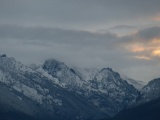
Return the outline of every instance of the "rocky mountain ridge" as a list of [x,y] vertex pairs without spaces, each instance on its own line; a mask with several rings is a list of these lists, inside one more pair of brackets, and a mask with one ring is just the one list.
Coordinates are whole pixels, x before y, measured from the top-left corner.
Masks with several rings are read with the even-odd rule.
[[[128,108],[135,104],[141,93],[133,87],[133,85],[128,84],[128,82],[122,79],[119,73],[115,72],[110,68],[104,68],[100,70],[94,69],[86,70],[82,72],[82,70],[75,68],[70,68],[62,62],[52,59],[46,60],[43,65],[38,67],[34,66],[33,68],[27,66],[17,61],[13,58],[10,58],[5,55],[0,55],[0,86],[1,91],[0,94],[5,96],[0,98],[0,106],[7,106],[6,109],[0,107],[3,111],[12,111],[12,110],[20,112],[37,119],[43,118],[54,119],[60,120],[65,118],[71,120],[78,120],[97,119],[109,117],[114,115],[120,111]],[[148,88],[144,87],[143,91]]]
[[74,95],[74,94],[67,91],[63,88],[54,83],[51,79],[49,79],[39,72],[35,71],[32,69],[18,62],[13,58],[4,57],[0,57],[0,74],[1,96],[3,95],[4,96],[0,98],[0,103],[7,108],[7,111],[12,111],[12,109],[19,112],[24,113],[27,115],[32,117],[38,119],[42,118],[43,119],[47,117],[49,119],[56,119],[60,120],[65,118],[70,120],[89,119],[97,119],[103,117],[108,116],[107,113],[102,112],[102,111],[91,104],[89,102],[87,99],[83,99],[79,96]]

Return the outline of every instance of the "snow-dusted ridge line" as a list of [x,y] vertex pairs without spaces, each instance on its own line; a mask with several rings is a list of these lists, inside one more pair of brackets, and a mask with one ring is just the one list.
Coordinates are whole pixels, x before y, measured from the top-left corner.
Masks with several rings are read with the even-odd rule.
[[[153,100],[160,96],[160,79],[156,79],[150,82],[142,89],[141,93],[133,87],[140,83],[138,83],[132,79],[126,77],[124,78],[118,73],[114,71],[110,68],[104,68],[100,70],[96,69],[83,69],[75,67],[72,68],[67,66],[65,63],[52,59],[46,60],[43,65],[35,66],[27,66],[17,61],[13,58],[10,58],[5,55],[0,55],[0,83],[1,89],[0,93],[3,94],[5,98],[0,98],[1,103],[2,99],[5,104],[10,104],[14,109],[19,110],[24,112],[33,108],[34,108],[34,111],[43,111],[47,115],[51,116],[56,120],[55,116],[60,116],[61,120],[65,117],[69,117],[69,119],[74,120],[80,118],[79,120],[95,119],[99,119],[107,116],[112,116],[122,110],[132,106],[132,105],[145,103],[151,100]],[[23,109],[20,109],[19,105],[22,106]],[[40,112],[39,115],[44,114],[44,113]]]
[[[49,74],[41,68],[40,68],[36,70],[22,64],[23,63],[17,62],[14,58],[10,58],[6,56],[0,56],[0,86],[4,87],[6,91],[1,91],[0,93],[7,92],[11,93],[12,96],[9,96],[5,95],[3,99],[0,98],[0,104],[2,100],[3,102],[4,103],[10,105],[16,109],[17,111],[21,111],[27,114],[29,109],[30,109],[34,108],[32,112],[35,110],[35,112],[37,112],[41,115],[45,115],[49,116],[54,119],[57,119],[57,117],[61,118],[67,117],[68,119],[75,120],[75,116],[84,120],[92,118],[101,118],[105,116],[108,116],[108,114],[103,112],[98,108],[97,108],[92,104],[87,99],[82,97],[75,93],[82,92],[81,90],[82,86],[83,83],[78,76],[74,76],[73,72],[69,71],[65,71],[69,69],[67,67],[64,63],[61,67],[64,69],[60,69],[64,72],[58,72],[58,74],[55,74],[59,77],[54,77]],[[76,91],[73,93],[68,89],[66,91],[66,88],[75,88],[73,87],[77,86],[76,90],[80,89],[79,90],[81,91]],[[63,77],[66,77],[66,82],[64,82]],[[14,100],[12,104],[12,99]],[[18,106],[22,106],[22,108],[20,107]],[[42,113],[42,111],[44,112],[46,113]]]
[[[49,93],[49,90],[47,88],[43,88],[39,85],[40,81],[37,79],[42,79],[45,76],[42,75],[36,71],[35,71],[29,67],[22,64],[23,63],[18,62],[13,58],[9,58],[5,55],[2,55],[0,58],[0,82],[4,83],[5,84],[12,89],[13,89],[18,92],[31,99],[39,103],[39,104],[43,104],[43,101],[48,98],[45,95]],[[32,79],[33,81],[31,82],[35,84],[29,85],[30,84],[29,82],[31,78],[26,78],[27,74],[28,75],[34,76],[38,78]],[[13,78],[14,75],[17,78]],[[26,81],[26,82],[24,81],[25,79]],[[41,78],[40,78],[39,77],[43,77]]]
[[[102,110],[104,111],[108,111],[108,113],[112,114],[111,111],[117,112],[123,108],[119,106],[127,106],[132,104],[135,100],[139,93],[132,85],[130,85],[125,81],[121,79],[120,75],[116,72],[115,72],[110,68],[104,68],[101,70],[91,71],[89,74],[88,70],[86,74],[84,71],[83,73],[81,68],[79,72],[79,69],[75,68],[70,68],[63,63],[55,60],[46,60],[42,67],[46,75],[46,73],[57,79],[59,82],[57,83],[61,86],[65,86],[64,88],[72,92],[75,92],[79,94],[84,96],[86,100],[87,99],[91,101],[90,102],[94,104]],[[117,108],[112,108],[116,102],[117,104]],[[106,101],[105,105],[102,106],[102,101]],[[106,107],[110,104],[111,108]],[[99,97],[97,98],[93,98],[98,95]]]
[[[159,92],[160,90],[160,80],[158,79],[154,80],[150,82],[142,89],[141,93],[133,87],[139,88],[135,85],[139,85],[139,82],[133,80],[127,77],[124,77],[110,68],[104,68],[100,70],[96,69],[85,69],[74,67],[73,68],[69,67],[64,63],[53,59],[46,60],[42,65],[32,67],[24,65],[13,58],[10,58],[3,54],[0,58],[0,81],[1,85],[7,86],[12,94],[16,95],[19,100],[25,102],[29,100],[35,103],[48,110],[48,109],[54,113],[56,110],[61,111],[60,114],[62,114],[71,109],[73,110],[75,109],[79,112],[75,113],[78,117],[78,113],[82,113],[81,109],[86,110],[85,112],[90,112],[88,116],[92,116],[95,110],[98,114],[98,116],[102,114],[105,115],[110,115],[110,116],[114,115],[118,112],[131,106],[137,104],[137,100],[139,102],[138,104],[144,103],[155,99],[160,96]],[[82,114],[79,116],[85,116],[87,119],[87,115]],[[67,108],[63,108],[64,105]]]
[[141,91],[140,100],[139,98],[138,105],[140,104],[143,104],[153,100],[155,100],[159,98],[160,98],[160,78],[156,78],[158,79],[151,80],[147,85],[145,85]]

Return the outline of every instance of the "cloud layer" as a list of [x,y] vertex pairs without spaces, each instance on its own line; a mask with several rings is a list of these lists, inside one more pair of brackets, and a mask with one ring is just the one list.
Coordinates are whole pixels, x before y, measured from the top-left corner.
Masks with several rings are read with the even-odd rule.
[[71,29],[95,30],[100,29],[104,29],[112,27],[121,24],[121,25],[126,24],[126,23],[130,25],[135,24],[133,25],[143,26],[140,24],[150,25],[150,21],[155,20],[157,20],[160,12],[160,1],[158,0],[140,0],[142,1],[136,0],[132,1],[124,0],[118,1],[120,0],[105,1],[107,0],[92,0],[92,2],[88,0],[82,0],[78,1],[72,0],[65,1],[61,0],[25,0],[1,0],[0,3],[0,18],[1,18],[0,22],[4,23],[4,24],[8,23],[19,24],[28,26],[32,26],[39,25],[57,27]]
[[128,36],[128,40],[123,43],[125,48],[129,51],[133,53],[135,53],[138,55],[134,57],[138,59],[150,60],[153,59],[158,59],[159,61],[160,57],[160,27],[151,27],[153,28],[144,29],[130,36],[130,39]]
[[[21,61],[28,63],[41,62],[48,58],[55,58],[65,62],[70,65],[77,65],[83,67],[96,67],[100,68],[105,67],[111,67],[116,70],[129,75],[130,76],[138,79],[139,78],[144,79],[144,75],[138,75],[139,72],[145,73],[159,69],[149,70],[152,68],[156,67],[158,63],[160,56],[160,51],[159,53],[160,47],[159,45],[160,41],[160,28],[158,27],[149,28],[137,31],[136,33],[123,36],[119,36],[110,32],[106,33],[91,32],[79,30],[69,30],[57,28],[37,27],[28,27],[12,25],[6,24],[8,25],[0,25],[0,37],[1,41],[0,48],[1,51],[6,53],[6,52],[10,55],[14,54]],[[149,74],[145,79],[151,79],[152,75]],[[154,31],[152,33],[149,31]]]
[[10,0],[0,0],[0,51],[14,57],[27,64],[34,63],[40,63],[49,58],[54,58],[66,62],[69,66],[77,65],[83,67],[96,67],[100,68],[105,67],[111,67],[115,70],[136,79],[147,81],[157,77],[159,77],[160,66],[159,62],[160,58],[160,25],[159,27],[160,19],[160,0],[136,0],[132,1],[126,0],[114,0],[110,1],[102,0],[93,0],[92,2],[88,0],[82,0],[78,1],[72,0],[65,1],[59,0]]

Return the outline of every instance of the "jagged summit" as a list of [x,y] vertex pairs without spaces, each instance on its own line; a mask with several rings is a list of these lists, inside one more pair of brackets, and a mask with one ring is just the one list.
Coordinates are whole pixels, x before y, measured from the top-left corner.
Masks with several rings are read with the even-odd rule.
[[[59,69],[56,67],[58,63],[53,62],[49,61],[48,60],[47,65],[53,65],[51,68],[46,70],[55,70],[55,75],[57,75],[57,78],[53,77],[48,78],[44,73],[40,73],[39,71],[34,70],[27,66],[26,66],[12,58],[5,57],[5,58],[1,57],[0,60],[0,96],[4,96],[0,98],[0,110],[2,111],[4,110],[1,106],[5,105],[7,110],[10,111],[14,110],[18,112],[23,113],[32,117],[34,117],[39,120],[44,119],[49,119],[47,120],[55,119],[62,120],[65,118],[71,120],[80,120],[95,119],[99,119],[104,117],[108,117],[108,115],[98,108],[97,108],[91,103],[86,99],[76,94],[74,94],[68,90],[64,89],[61,85],[66,83],[71,86],[76,86],[74,85],[79,83],[77,82],[79,81],[75,81],[75,77],[74,77],[72,72],[66,73],[68,74],[65,73],[68,68],[64,69]],[[62,82],[59,84],[54,81],[58,80]],[[57,73],[60,72],[57,70],[61,70],[61,74]],[[70,83],[71,83],[74,82],[76,84],[69,84]]]
[[148,82],[148,85],[153,85],[153,84],[157,86],[158,86],[157,83],[160,84],[160,78],[155,78],[157,79],[154,79]]
[[[122,106],[124,105],[128,105],[132,103],[134,103],[135,98],[139,95],[139,92],[131,85],[130,85],[120,77],[119,73],[115,72],[110,68],[104,68],[99,72],[97,73],[94,79],[94,83],[97,87],[99,89],[104,93],[108,94],[110,98],[111,98],[117,102],[119,102],[123,104]],[[132,94],[132,95],[130,94],[131,92]],[[127,102],[130,101],[130,103]]]
[[102,68],[101,71],[104,71],[105,70],[113,72],[112,68],[108,68],[110,67],[106,68]]
[[107,77],[119,77],[120,79],[120,77],[119,73],[116,72],[111,69],[113,68],[104,68],[100,70],[99,75],[101,75]]
[[[83,70],[78,68],[70,68],[66,65],[63,63],[53,59],[45,61],[45,62],[42,67],[44,70],[46,72],[53,77],[57,78],[57,80],[53,82],[56,83],[62,87],[77,94],[81,95],[86,99],[88,100],[96,106],[106,112],[110,115],[112,115],[118,112],[133,103],[139,93],[135,88],[120,78],[120,75],[116,72],[115,72],[110,68],[104,68],[100,70],[93,69],[87,70],[88,69]],[[128,100],[129,101],[131,102],[129,104]]]
[[64,63],[58,60],[54,59],[50,59],[46,60],[44,64],[48,64],[52,65],[59,64],[64,64]]
[[0,54],[0,57],[7,57],[7,55],[6,54],[2,54],[1,56]]
[[59,61],[55,59],[49,59],[45,61],[43,65],[42,64],[43,69],[54,70],[55,69],[59,69],[59,70],[67,67],[64,63]]
[[31,72],[32,70],[32,72],[34,71],[27,66],[18,61],[14,58],[12,57],[8,57],[5,55],[2,55],[6,57],[0,57],[0,70],[7,71],[5,72],[11,71],[12,72],[13,70],[14,74],[21,73],[27,70]]
[[140,101],[139,99],[139,104],[145,103],[156,99],[159,98],[160,98],[160,78],[156,78],[158,79],[151,80],[146,86],[144,86],[141,92]]

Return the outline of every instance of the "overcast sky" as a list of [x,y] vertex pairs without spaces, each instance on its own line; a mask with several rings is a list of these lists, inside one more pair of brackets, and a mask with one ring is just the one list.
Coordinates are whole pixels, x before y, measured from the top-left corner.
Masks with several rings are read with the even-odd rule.
[[52,58],[60,60],[70,66],[89,67],[99,68],[110,67],[115,71],[116,71],[138,80],[148,81],[155,78],[160,77],[160,0],[0,0],[0,50],[1,54],[5,53],[9,56],[14,58],[26,64],[36,63],[37,64],[41,63],[46,59]]

